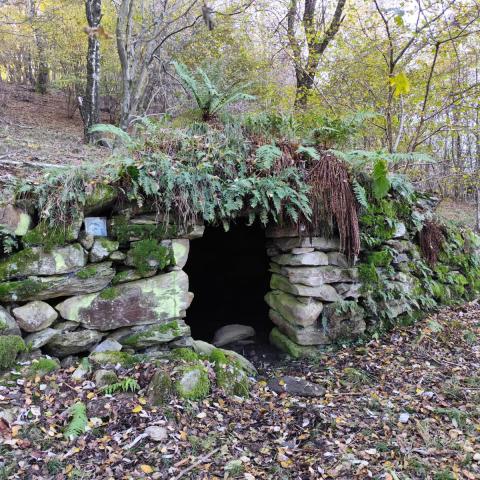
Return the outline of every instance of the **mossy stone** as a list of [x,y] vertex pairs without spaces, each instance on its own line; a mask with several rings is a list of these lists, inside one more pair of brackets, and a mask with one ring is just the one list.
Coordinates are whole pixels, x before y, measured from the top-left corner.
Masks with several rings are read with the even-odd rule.
[[208,396],[210,389],[210,382],[206,368],[202,365],[189,365],[182,367],[178,370],[177,379],[174,385],[175,390],[180,397],[192,400],[200,400]]
[[148,395],[149,403],[154,406],[158,406],[166,404],[171,399],[174,394],[174,389],[172,380],[167,372],[159,369],[154,374],[151,380],[148,390]]
[[311,356],[315,356],[317,352],[314,347],[307,347],[298,345],[281,332],[278,328],[274,327],[272,330],[269,337],[271,344],[275,346],[282,351],[286,353],[292,357],[297,359]]
[[21,336],[15,335],[2,335],[0,338],[0,371],[12,367],[15,363],[16,358],[18,354],[25,351],[26,347],[24,341]]
[[216,377],[216,382],[218,386],[224,390],[227,394],[241,396],[248,396],[250,388],[250,383],[247,375],[238,362],[228,358],[224,351],[220,349],[214,349],[211,353],[209,359],[213,364]]
[[89,355],[89,359],[93,362],[103,366],[108,365],[115,365],[119,364],[125,367],[131,367],[136,364],[140,361],[140,357],[130,354],[126,352],[114,351],[108,352],[94,352]]

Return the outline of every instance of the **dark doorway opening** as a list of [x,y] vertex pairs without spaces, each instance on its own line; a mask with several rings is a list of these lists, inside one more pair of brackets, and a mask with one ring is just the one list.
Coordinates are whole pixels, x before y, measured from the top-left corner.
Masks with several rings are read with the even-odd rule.
[[189,277],[190,291],[194,293],[194,299],[187,312],[187,322],[191,328],[193,338],[211,342],[215,332],[219,328],[228,324],[237,324],[250,325],[256,330],[256,342],[264,343],[268,342],[268,335],[273,326],[268,316],[268,307],[264,300],[264,295],[268,292],[270,275],[268,271],[269,263],[266,253],[264,229],[259,225],[248,226],[244,224],[232,225],[228,233],[221,227],[207,227],[203,237],[192,241],[188,260],[185,270]]

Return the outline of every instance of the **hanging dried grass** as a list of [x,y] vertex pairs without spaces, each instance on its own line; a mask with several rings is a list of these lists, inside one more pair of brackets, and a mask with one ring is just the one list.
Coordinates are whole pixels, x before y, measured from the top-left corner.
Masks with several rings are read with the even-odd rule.
[[351,184],[347,166],[333,155],[324,153],[319,160],[315,162],[307,174],[307,181],[311,188],[310,197],[311,195],[312,217],[309,228],[311,234],[321,234],[327,236],[333,236],[337,227],[340,240],[340,248],[351,260],[358,256],[360,249],[360,231],[357,211],[358,205]]
[[420,233],[420,246],[423,257],[426,259],[430,266],[434,266],[438,262],[438,257],[442,249],[442,246],[445,239],[443,229],[441,225],[434,221],[430,220],[425,223]]

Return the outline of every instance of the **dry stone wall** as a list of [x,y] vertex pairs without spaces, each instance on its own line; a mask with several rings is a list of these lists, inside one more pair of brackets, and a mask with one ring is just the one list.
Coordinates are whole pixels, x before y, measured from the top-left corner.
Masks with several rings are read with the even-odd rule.
[[267,253],[270,258],[270,269],[272,273],[270,285],[271,291],[266,295],[265,299],[270,308],[269,315],[276,328],[271,333],[271,342],[295,355],[309,347],[332,344],[340,339],[352,339],[362,334],[366,327],[362,309],[355,307],[359,294],[361,285],[359,281],[357,268],[351,266],[345,255],[340,252],[339,240],[320,237],[310,237],[304,234],[300,237],[297,228],[272,227],[267,230]]
[[151,215],[114,215],[108,225],[108,237],[90,235],[80,220],[66,235],[42,224],[34,226],[30,216],[17,208],[9,206],[0,209],[1,228],[15,234],[22,249],[0,260],[0,335],[22,335],[32,350],[40,350],[58,357],[104,351],[141,351],[148,354],[172,348],[191,345],[190,329],[183,319],[194,295],[189,291],[188,277],[182,269],[187,262],[190,240],[202,235],[203,227],[194,225],[188,232],[180,232],[173,226],[166,226]]

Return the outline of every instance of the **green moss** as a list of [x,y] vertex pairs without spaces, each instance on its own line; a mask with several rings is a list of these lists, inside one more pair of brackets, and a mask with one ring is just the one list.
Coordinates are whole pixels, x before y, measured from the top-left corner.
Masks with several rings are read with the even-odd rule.
[[31,263],[38,261],[40,257],[39,253],[29,247],[10,256],[5,260],[0,263],[0,281],[10,279],[18,273],[22,273]]
[[56,370],[60,367],[58,362],[55,360],[47,358],[41,358],[33,361],[29,369],[29,371],[32,376],[39,375],[45,375],[52,372]]
[[7,329],[7,323],[3,320],[0,319],[0,332],[1,332]]
[[114,252],[115,251],[119,248],[119,242],[117,241],[113,241],[106,238],[100,238],[98,241],[103,248],[110,253]]
[[173,383],[168,373],[162,370],[157,370],[152,378],[149,388],[148,396],[150,404],[157,406],[163,405],[167,403],[172,397],[174,392],[174,388]]
[[147,328],[143,331],[138,332],[127,337],[121,340],[122,344],[127,346],[136,347],[142,344],[142,341],[150,339],[159,336],[170,334],[171,339],[180,336],[182,332],[177,321],[173,321],[161,324],[153,325]]
[[358,268],[359,279],[362,283],[364,288],[368,289],[379,284],[380,278],[377,271],[376,266],[372,263],[366,263],[362,264],[358,264]]
[[131,367],[138,363],[141,359],[140,357],[124,352],[111,351],[109,352],[95,352],[89,355],[89,359],[93,362],[102,365],[114,365],[119,364],[125,367]]
[[81,279],[88,279],[94,277],[97,273],[97,267],[94,265],[90,265],[76,272],[76,276]]
[[28,232],[23,238],[23,242],[25,246],[40,245],[44,245],[46,252],[56,246],[62,246],[72,241],[76,240],[76,233],[73,226],[58,227],[49,225],[47,222],[40,222],[36,227]]
[[0,301],[6,302],[10,301],[14,301],[23,298],[29,298],[38,293],[42,291],[46,286],[41,282],[30,279],[25,280],[6,282],[0,283]]
[[368,263],[372,264],[377,267],[388,267],[391,263],[393,258],[392,253],[388,250],[380,250],[382,251],[373,252],[368,255]]
[[172,238],[177,236],[177,229],[174,225],[158,224],[130,224],[127,218],[122,216],[113,217],[111,228],[113,236],[121,243],[124,244],[132,240],[136,240],[155,239],[159,240],[167,238]]
[[303,358],[310,357],[314,358],[318,355],[318,351],[315,347],[311,347],[303,346],[299,345],[293,341],[284,334],[276,327],[272,329],[269,337],[271,344],[275,346],[289,355],[294,358]]
[[104,300],[113,300],[119,297],[120,293],[117,287],[110,287],[105,289],[99,294],[99,298],[103,299]]
[[239,364],[239,363],[232,359],[228,358],[224,351],[217,349],[213,349],[208,360],[213,363],[217,384],[220,388],[224,389],[227,394],[231,394],[239,396],[248,396],[250,384],[246,374]]
[[193,366],[186,366],[179,369],[179,379],[175,382],[174,387],[179,396],[186,399],[195,400],[200,400],[208,396],[210,389],[210,382],[206,368],[201,365],[197,365]]
[[123,283],[129,279],[130,271],[128,270],[124,270],[126,271],[120,271],[116,273],[112,280],[112,285],[117,285]]
[[173,358],[181,360],[188,362],[196,362],[200,359],[199,355],[189,348],[177,348],[172,351],[172,354]]
[[25,351],[26,349],[25,343],[21,337],[16,335],[6,335],[4,336],[0,336],[0,370],[4,370],[12,367],[15,363],[16,358],[18,354]]
[[117,198],[118,193],[116,188],[110,185],[106,184],[96,184],[92,191],[86,196],[85,201],[85,209],[88,210],[99,209],[103,208],[112,202]]
[[146,239],[134,243],[132,248],[129,253],[132,259],[132,262],[138,272],[142,275],[153,269],[149,264],[151,262],[158,264],[158,269],[162,270],[170,265],[174,265],[174,261],[173,252],[171,248],[159,244],[157,240],[153,239]]

